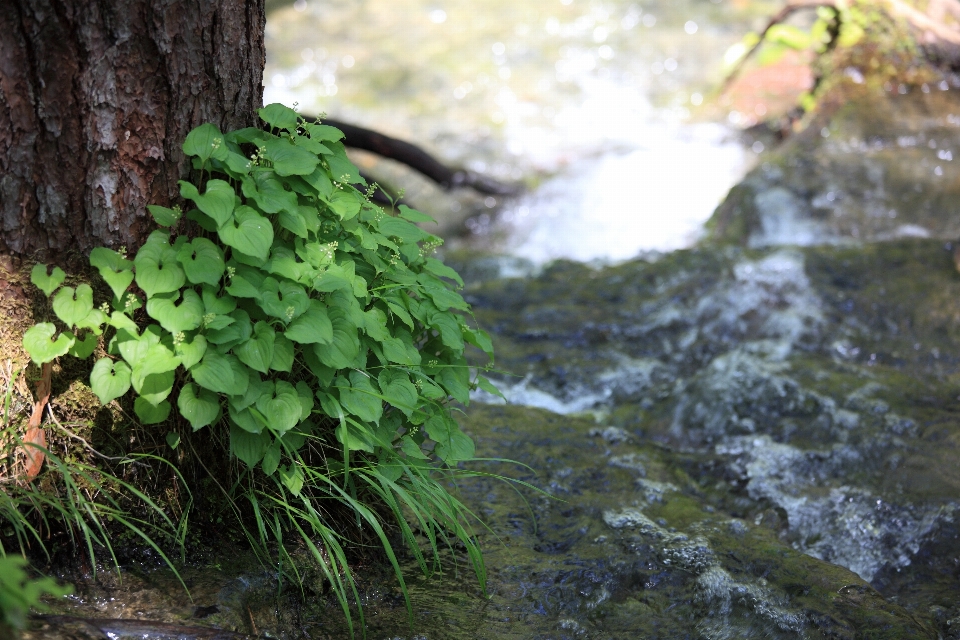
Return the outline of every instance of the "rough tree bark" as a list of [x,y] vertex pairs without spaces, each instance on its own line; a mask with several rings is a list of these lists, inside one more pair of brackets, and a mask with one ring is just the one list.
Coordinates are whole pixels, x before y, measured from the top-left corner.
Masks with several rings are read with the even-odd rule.
[[190,171],[179,146],[190,129],[204,122],[214,122],[224,130],[253,125],[261,103],[264,62],[264,0],[6,0],[0,10],[0,252],[52,259],[71,249],[86,252],[96,245],[137,247],[153,226],[144,205],[167,204],[179,196],[177,182]]

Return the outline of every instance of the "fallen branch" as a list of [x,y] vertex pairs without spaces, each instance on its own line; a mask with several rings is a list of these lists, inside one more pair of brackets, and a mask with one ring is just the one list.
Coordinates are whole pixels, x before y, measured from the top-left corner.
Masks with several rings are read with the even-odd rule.
[[[447,190],[460,187],[469,187],[481,193],[493,195],[515,195],[522,191],[520,187],[503,183],[472,171],[447,167],[418,146],[405,141],[390,137],[372,130],[335,120],[324,118],[323,122],[344,132],[344,144],[349,147],[369,151],[386,158],[395,160],[412,168]],[[310,116],[303,116],[309,120]]]

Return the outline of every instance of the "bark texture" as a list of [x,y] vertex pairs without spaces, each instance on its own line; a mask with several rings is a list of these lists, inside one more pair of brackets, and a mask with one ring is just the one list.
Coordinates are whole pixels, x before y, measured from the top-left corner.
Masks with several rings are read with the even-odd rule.
[[191,128],[209,121],[226,130],[255,124],[256,109],[261,107],[264,60],[264,0],[3,0],[0,12],[0,252],[54,259],[68,250],[86,252],[97,245],[137,247],[153,227],[146,204],[169,205],[180,197],[177,181],[189,173],[180,145]]

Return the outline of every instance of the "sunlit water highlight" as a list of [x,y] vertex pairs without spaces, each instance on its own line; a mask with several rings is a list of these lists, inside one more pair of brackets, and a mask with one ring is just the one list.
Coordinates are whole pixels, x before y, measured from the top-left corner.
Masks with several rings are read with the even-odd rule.
[[471,233],[460,242],[479,249],[523,257],[538,265],[558,258],[615,263],[648,252],[665,252],[692,245],[701,236],[703,223],[728,190],[748,169],[756,154],[742,148],[723,124],[704,124],[699,107],[719,77],[724,51],[750,27],[750,17],[764,13],[764,4],[727,6],[726,1],[661,3],[628,1],[542,0],[521,3],[490,0],[474,2],[409,0],[304,2],[272,12],[268,21],[265,102],[298,103],[305,114],[322,112],[417,142],[448,161],[505,180],[534,179],[540,186],[516,201],[503,201],[462,193],[456,195],[409,193],[412,203],[441,219],[464,220]]

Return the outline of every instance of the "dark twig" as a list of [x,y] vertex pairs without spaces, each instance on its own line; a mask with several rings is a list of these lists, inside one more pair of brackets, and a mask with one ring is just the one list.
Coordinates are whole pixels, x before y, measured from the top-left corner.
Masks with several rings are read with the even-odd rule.
[[[480,174],[465,169],[452,169],[444,165],[418,146],[405,141],[390,137],[372,130],[335,120],[324,118],[323,123],[340,129],[345,135],[344,144],[349,147],[369,151],[409,166],[447,190],[459,187],[468,187],[485,194],[509,196],[518,194],[522,189],[516,185],[506,184]],[[311,116],[304,116],[307,120],[311,120]]]

